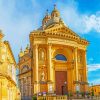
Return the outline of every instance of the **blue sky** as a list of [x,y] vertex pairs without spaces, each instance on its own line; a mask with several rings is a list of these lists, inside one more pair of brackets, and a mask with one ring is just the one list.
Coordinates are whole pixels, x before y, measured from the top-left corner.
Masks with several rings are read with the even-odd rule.
[[50,13],[51,12],[53,8],[53,5],[56,4],[59,11],[60,11],[61,17],[64,21],[66,25],[82,37],[86,39],[90,42],[90,44],[87,50],[87,55],[88,73],[88,78],[90,83],[99,84],[100,82],[100,73],[99,75],[100,67],[100,45],[99,47],[100,39],[100,0],[0,0],[0,28],[3,32],[5,34],[5,38],[3,39],[9,40],[15,57],[17,62],[18,60],[18,54],[22,45],[23,50],[29,42],[29,33],[33,30],[38,28],[41,24],[42,19],[44,16],[47,8],[48,9]]

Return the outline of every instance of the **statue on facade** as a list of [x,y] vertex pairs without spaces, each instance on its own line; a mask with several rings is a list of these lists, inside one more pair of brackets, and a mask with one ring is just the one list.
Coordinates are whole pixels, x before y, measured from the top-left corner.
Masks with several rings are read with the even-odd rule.
[[44,70],[41,74],[41,81],[45,81],[45,75]]
[[44,60],[44,51],[42,51],[41,54],[41,59]]

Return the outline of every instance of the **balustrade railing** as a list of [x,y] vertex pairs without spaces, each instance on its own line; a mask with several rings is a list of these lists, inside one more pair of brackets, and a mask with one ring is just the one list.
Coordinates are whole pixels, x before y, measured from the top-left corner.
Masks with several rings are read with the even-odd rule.
[[38,99],[36,100],[67,100],[67,96],[65,95],[57,95],[55,96],[38,96]]

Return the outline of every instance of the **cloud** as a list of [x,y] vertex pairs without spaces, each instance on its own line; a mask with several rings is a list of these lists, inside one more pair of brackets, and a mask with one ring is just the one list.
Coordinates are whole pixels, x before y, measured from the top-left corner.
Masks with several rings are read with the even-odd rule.
[[89,64],[88,66],[88,70],[89,72],[94,71],[100,70],[100,64]]
[[93,85],[91,84],[95,85],[99,85],[100,83],[100,79],[95,79],[91,81],[89,81],[90,85]]
[[[51,7],[50,10],[51,10],[52,6],[53,5],[51,1],[48,3],[47,1],[42,3],[37,0],[27,0],[29,1],[21,0],[0,0],[0,29],[4,31],[3,32],[5,35],[5,39],[10,41],[11,46],[15,56],[16,60],[18,60],[18,56],[17,58],[21,46],[25,48],[25,47],[29,42],[29,35],[31,31],[38,28],[41,24],[42,19],[45,12],[44,9],[45,7],[45,10],[47,9],[46,7],[48,6]],[[92,30],[96,30],[94,31],[100,32],[100,12],[98,12],[95,14],[88,15],[86,14],[81,14],[78,10],[77,6],[77,2],[74,0],[68,0],[68,2],[64,4],[63,2],[54,2],[57,4],[57,8],[60,10],[61,14],[61,15],[63,19],[67,25],[68,26],[75,31],[82,34],[90,32]],[[43,7],[43,5],[44,5],[46,6]],[[51,3],[51,6],[50,5]]]
[[[28,3],[26,2],[22,2],[23,0],[20,2],[18,2],[19,0],[18,1],[14,0],[9,0],[5,2],[5,0],[0,0],[0,28],[3,32],[3,34],[5,34],[4,40],[5,39],[9,41],[10,41],[11,46],[17,62],[18,60],[18,54],[20,50],[20,48],[21,46],[25,48],[25,47],[29,42],[29,35],[32,30],[39,26],[39,21],[41,17],[40,14],[39,9],[40,5],[34,0],[32,0],[32,3],[31,0],[28,1],[30,5],[25,6],[27,5],[24,3]],[[33,6],[31,8],[27,7],[29,6]],[[21,3],[21,7],[19,4]],[[28,13],[27,11],[28,9]]]
[[[93,14],[89,16],[85,16],[84,19],[84,23],[86,26],[86,32],[88,32],[92,30],[94,30],[98,32],[99,34],[100,32],[100,16],[95,15],[97,14]],[[97,13],[98,13],[98,12],[97,11]]]
[[[100,84],[100,64],[89,64],[88,67],[88,77],[89,83],[94,83],[92,84],[94,85]],[[91,84],[90,84],[90,85],[91,85]]]
[[83,34],[89,33],[90,32],[94,30],[95,31],[99,33],[100,33],[100,12],[99,11],[94,14],[84,14],[80,13],[77,7],[78,3],[77,5],[78,2],[77,2],[73,0],[74,1],[69,2],[67,5],[63,3],[59,2],[58,1],[59,8],[61,12],[62,17],[67,25],[68,26],[78,33]]

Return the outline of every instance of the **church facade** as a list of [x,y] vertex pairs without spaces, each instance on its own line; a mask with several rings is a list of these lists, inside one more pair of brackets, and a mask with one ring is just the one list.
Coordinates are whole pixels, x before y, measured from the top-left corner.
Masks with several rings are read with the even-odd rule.
[[43,93],[45,92],[49,94],[54,93],[58,95],[64,94],[67,93],[71,93],[73,94],[77,92],[77,91],[82,92],[87,92],[88,90],[87,79],[87,75],[86,56],[86,50],[89,43],[89,42],[82,38],[66,26],[63,21],[60,17],[60,14],[56,7],[55,7],[49,16],[48,11],[42,21],[42,26],[38,29],[31,32],[30,33],[29,37],[30,39],[30,46],[31,47],[27,46],[25,51],[21,51],[19,55],[19,64],[18,62],[20,72],[19,75],[19,83],[21,91],[23,97],[28,97],[38,93]]

